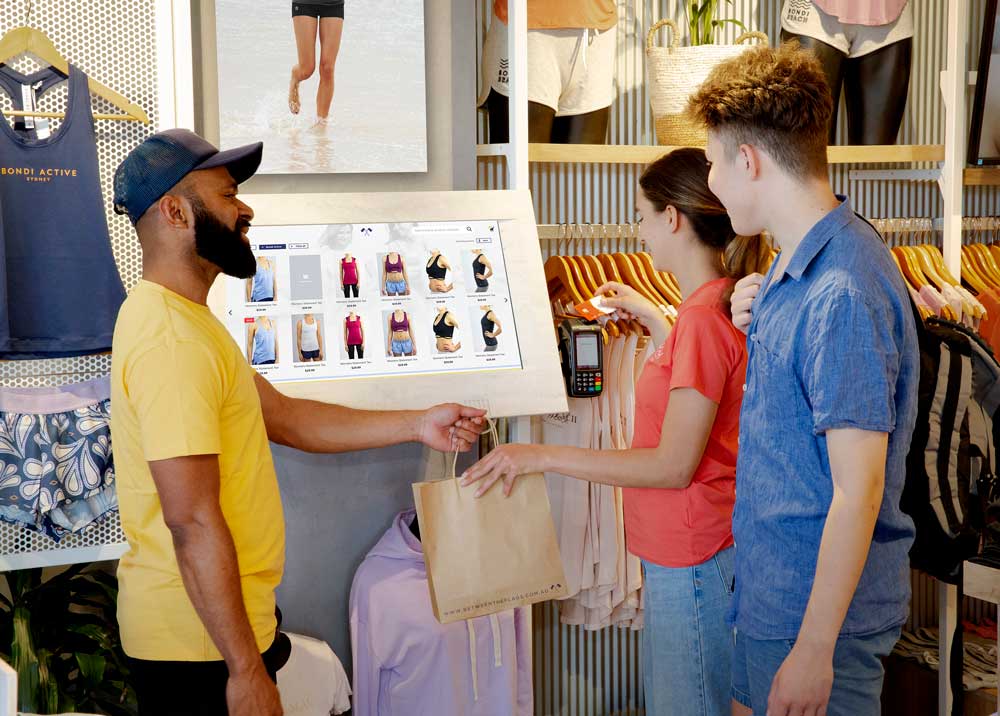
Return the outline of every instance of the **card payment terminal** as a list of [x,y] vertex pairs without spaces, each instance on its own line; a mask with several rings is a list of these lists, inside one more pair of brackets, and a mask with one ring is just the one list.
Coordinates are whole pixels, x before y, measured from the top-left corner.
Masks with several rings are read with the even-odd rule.
[[603,391],[603,342],[601,329],[598,324],[584,321],[576,318],[570,318],[562,321],[559,327],[559,346],[563,373],[565,378],[567,393],[569,397],[598,397]]

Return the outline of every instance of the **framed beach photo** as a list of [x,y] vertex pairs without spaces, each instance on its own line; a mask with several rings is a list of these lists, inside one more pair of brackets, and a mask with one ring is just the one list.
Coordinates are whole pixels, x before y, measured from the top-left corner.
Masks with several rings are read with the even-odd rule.
[[236,146],[263,140],[264,152],[260,174],[390,173],[427,171],[426,85],[425,76],[424,0],[316,0],[306,4],[291,0],[265,0],[251,4],[243,0],[215,0],[219,130],[220,146]]
[[968,163],[975,165],[1000,165],[1000,12],[998,0],[987,0],[987,6],[983,21],[983,29],[970,133]]

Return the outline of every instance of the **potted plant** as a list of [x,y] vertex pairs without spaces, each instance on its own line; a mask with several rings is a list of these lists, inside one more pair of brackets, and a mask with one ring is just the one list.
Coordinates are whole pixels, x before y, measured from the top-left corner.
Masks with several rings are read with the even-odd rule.
[[[743,32],[733,45],[715,44],[718,30],[727,24],[733,24],[745,30],[745,26],[739,20],[718,18],[723,0],[684,0],[690,38],[690,45],[681,47],[679,27],[673,20],[663,19],[653,25],[648,32],[646,48],[648,89],[656,130],[657,142],[661,145],[688,146],[704,146],[707,140],[704,128],[692,122],[686,115],[687,100],[708,75],[716,64],[738,54],[744,50],[740,43],[753,38],[768,42],[767,36],[759,32]],[[655,45],[656,32],[665,26],[671,30],[669,47]],[[733,0],[723,1],[730,4]]]
[[[736,19],[717,19],[722,4],[721,0],[685,0],[685,5],[691,46],[714,44],[716,32],[726,24],[732,24],[737,26],[746,33],[747,29],[743,22]],[[733,5],[733,0],[724,0],[728,4]]]
[[4,573],[11,599],[0,593],[0,654],[18,673],[18,701],[20,710],[40,714],[51,714],[69,711],[83,711],[120,716],[134,716],[137,712],[135,694],[129,683],[128,663],[121,646],[116,616],[117,580],[95,565],[75,565],[43,582],[41,568]]

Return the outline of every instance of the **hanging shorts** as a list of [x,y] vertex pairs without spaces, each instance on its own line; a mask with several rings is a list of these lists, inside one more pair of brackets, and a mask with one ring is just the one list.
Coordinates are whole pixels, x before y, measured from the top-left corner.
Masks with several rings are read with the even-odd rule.
[[110,380],[105,378],[53,388],[0,388],[0,519],[44,532],[57,541],[69,532],[78,532],[117,509],[117,501],[110,431]]
[[[581,29],[528,30],[528,60],[527,85],[529,101],[552,108],[558,117],[584,114],[611,106],[615,96],[615,62],[617,46],[617,26],[607,30]],[[479,102],[480,107],[492,89],[509,98],[509,61],[507,57],[507,25],[493,17],[484,43],[481,90]]]
[[912,38],[914,33],[913,2],[909,0],[896,21],[886,25],[874,26],[842,23],[838,18],[821,10],[810,0],[784,0],[781,16],[781,26],[787,33],[813,38],[833,47],[850,58],[860,57],[901,41]]
[[345,15],[344,8],[344,1],[339,2],[325,3],[308,3],[292,2],[292,16],[296,17],[300,16],[313,17],[320,19],[327,18],[335,18],[344,19]]

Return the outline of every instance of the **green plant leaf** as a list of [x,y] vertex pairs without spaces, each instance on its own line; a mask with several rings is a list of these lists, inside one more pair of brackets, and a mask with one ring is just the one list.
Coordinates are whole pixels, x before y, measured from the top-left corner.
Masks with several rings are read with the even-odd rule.
[[80,668],[80,672],[83,678],[93,686],[100,685],[103,679],[107,663],[105,658],[98,655],[77,653],[75,656],[76,661]]

